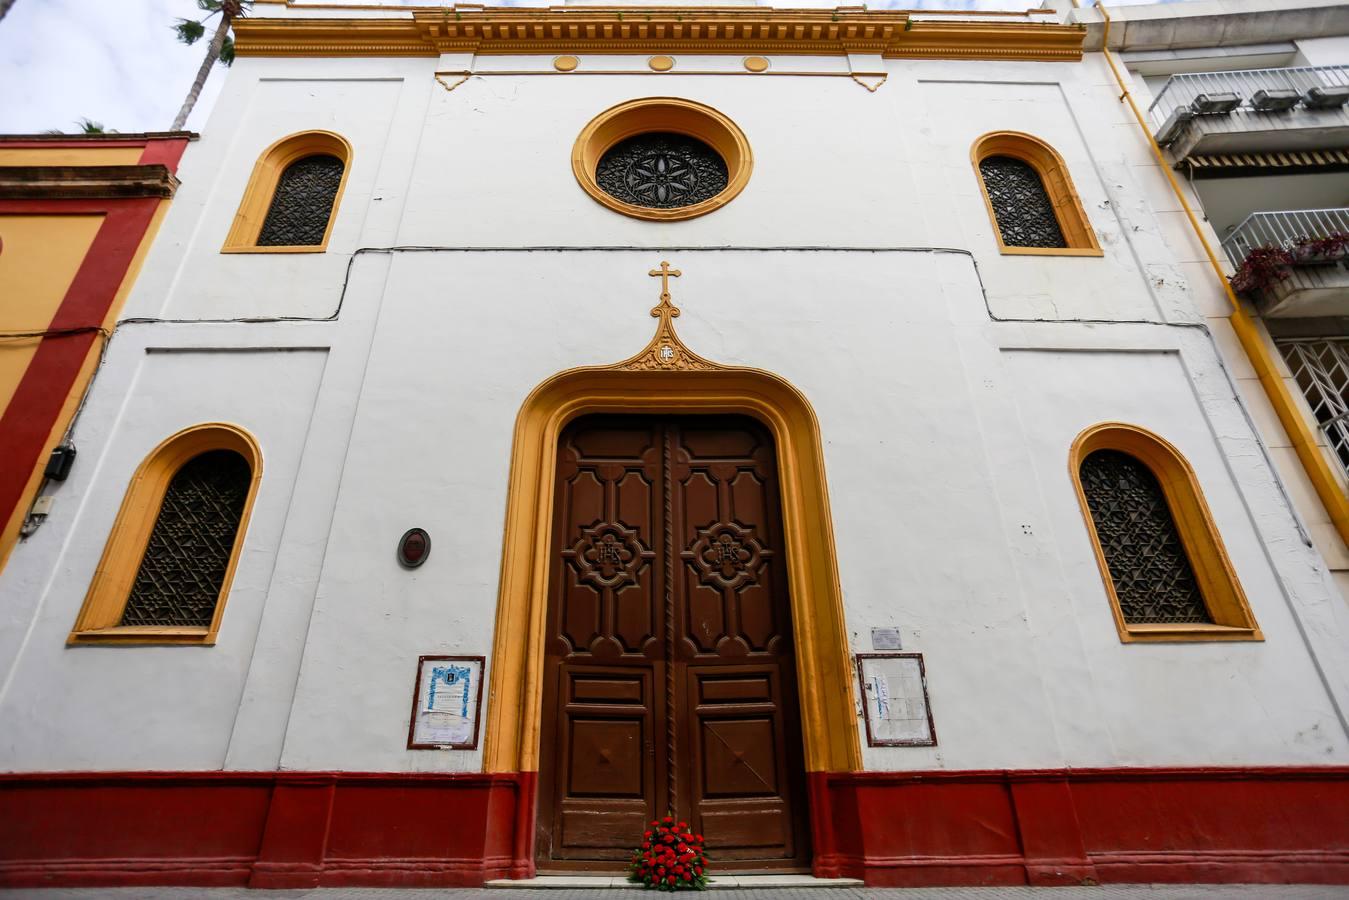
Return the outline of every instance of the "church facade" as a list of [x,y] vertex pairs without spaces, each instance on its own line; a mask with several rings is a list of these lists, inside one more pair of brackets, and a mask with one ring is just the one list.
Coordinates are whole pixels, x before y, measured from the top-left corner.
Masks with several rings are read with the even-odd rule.
[[[403,8],[260,0],[236,27],[237,61],[207,127],[182,155],[179,186],[63,443],[80,449],[0,573],[0,884],[473,885],[552,872],[620,874],[652,817],[672,814],[705,835],[717,873],[804,873],[884,885],[1198,881],[1349,882],[1349,633],[1336,431],[1281,352],[1290,340],[1329,342],[1349,301],[1330,227],[1320,239],[1314,313],[1269,327],[1266,301],[1230,289],[1213,251],[1222,194],[1174,178],[1200,152],[1133,110],[1174,89],[1154,79],[1195,56],[1178,36],[1121,46],[1096,11],[1046,8],[1018,14],[776,9],[755,4]],[[1286,111],[1320,115],[1337,92],[1301,86]],[[1185,129],[1212,125],[1214,89],[1186,100]],[[1344,173],[1332,153],[1300,175]],[[1218,40],[1208,56],[1247,59]]]

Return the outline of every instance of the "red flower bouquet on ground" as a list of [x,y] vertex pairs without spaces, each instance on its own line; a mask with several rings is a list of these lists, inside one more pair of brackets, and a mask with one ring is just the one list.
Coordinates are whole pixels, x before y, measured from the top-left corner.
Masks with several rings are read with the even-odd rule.
[[653,820],[644,834],[641,846],[633,852],[629,880],[640,884],[647,888],[667,891],[684,890],[704,890],[707,886],[707,857],[705,853],[703,835],[693,833],[686,822],[677,821],[671,816]]

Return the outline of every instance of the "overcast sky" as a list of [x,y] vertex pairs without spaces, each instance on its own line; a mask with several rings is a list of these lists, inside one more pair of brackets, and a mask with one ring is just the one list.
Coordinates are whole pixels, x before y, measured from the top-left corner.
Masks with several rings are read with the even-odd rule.
[[[79,118],[86,117],[123,132],[167,130],[180,106],[204,54],[206,38],[191,47],[177,43],[171,25],[177,17],[200,17],[194,0],[18,0],[0,24],[0,133],[32,133],[53,129],[74,132]],[[870,8],[1024,9],[1039,4],[1034,0],[872,0]],[[187,125],[191,130],[201,130],[228,71],[217,65]],[[773,0],[777,7],[834,7],[849,0]],[[1110,0],[1111,6],[1156,0]],[[549,0],[532,0],[511,5],[549,5]],[[427,1],[399,3],[394,0],[388,5],[436,5]]]

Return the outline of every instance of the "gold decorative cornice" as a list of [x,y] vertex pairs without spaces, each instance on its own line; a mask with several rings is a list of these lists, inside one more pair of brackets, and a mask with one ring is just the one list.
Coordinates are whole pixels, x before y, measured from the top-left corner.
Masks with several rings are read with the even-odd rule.
[[251,17],[234,21],[236,53],[241,56],[435,56],[446,53],[509,54],[651,53],[803,55],[881,54],[889,58],[950,58],[1073,61],[1081,58],[1084,31],[1081,26],[993,20],[910,20],[908,12],[857,8],[826,10],[779,10],[768,8],[659,8],[637,9],[566,7],[540,9],[474,6],[414,11],[410,18]]

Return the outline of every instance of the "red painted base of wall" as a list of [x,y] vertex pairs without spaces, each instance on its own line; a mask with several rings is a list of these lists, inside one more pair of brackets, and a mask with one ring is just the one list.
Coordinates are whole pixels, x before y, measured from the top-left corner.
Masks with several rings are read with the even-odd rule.
[[856,877],[877,886],[994,885],[1154,882],[1349,883],[1349,767],[1304,768],[1155,769],[815,774],[811,791],[833,832],[816,824],[816,875]]
[[[858,877],[873,885],[1047,885],[1089,882],[1288,882],[1349,883],[1349,767],[1160,770],[1156,769],[812,774],[810,784],[816,875]],[[349,885],[430,887],[477,885],[490,878],[532,876],[535,774],[185,773],[0,774],[0,886],[85,885],[246,885],[265,889]]]
[[0,886],[92,885],[246,885],[265,889],[350,885],[430,887],[481,885],[486,879],[526,875],[514,856],[517,818],[524,797],[532,810],[533,776],[469,774],[221,773],[119,773],[0,775]]

